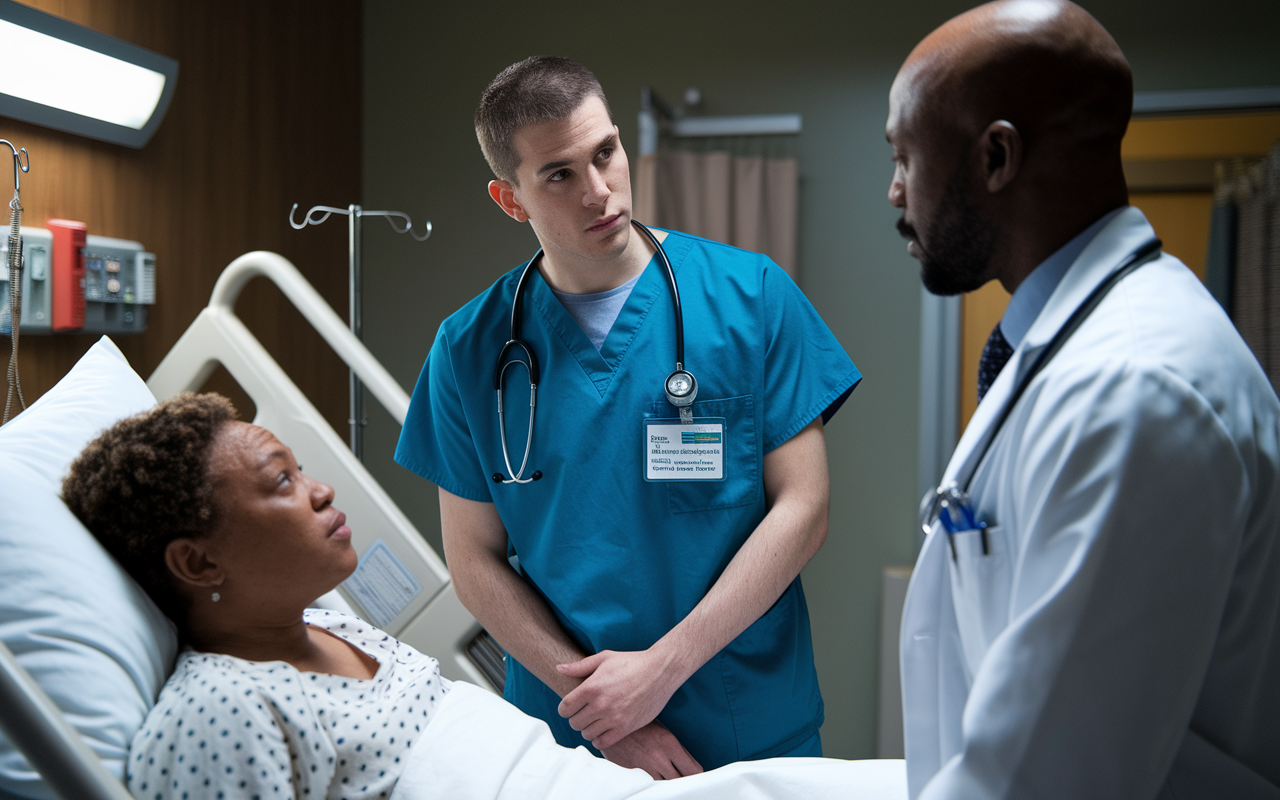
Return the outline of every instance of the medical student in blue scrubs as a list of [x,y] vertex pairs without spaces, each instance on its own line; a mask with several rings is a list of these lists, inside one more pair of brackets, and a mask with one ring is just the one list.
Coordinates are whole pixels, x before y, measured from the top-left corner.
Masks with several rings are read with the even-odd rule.
[[[668,479],[650,464],[652,435],[679,432],[680,416],[663,389],[675,365],[675,313],[664,270],[650,241],[633,225],[628,161],[599,84],[589,70],[564,58],[536,57],[509,67],[490,84],[477,111],[477,134],[495,177],[489,194],[509,217],[532,227],[543,252],[522,294],[519,336],[537,356],[540,373],[528,468],[520,471],[529,423],[529,389],[524,365],[508,369],[504,393],[510,467],[503,456],[493,378],[509,329],[521,264],[443,322],[413,394],[395,460],[439,487],[445,555],[460,599],[507,652],[506,699],[547,722],[564,746],[591,745],[610,760],[670,779],[740,760],[821,754],[822,701],[815,673],[807,609],[798,574],[827,537],[829,488],[823,427],[862,377],[843,349],[793,281],[770,258],[681,233],[654,230],[673,266],[683,306],[686,365],[699,384],[692,420],[715,431],[713,479]],[[540,480],[513,483],[511,471]]]

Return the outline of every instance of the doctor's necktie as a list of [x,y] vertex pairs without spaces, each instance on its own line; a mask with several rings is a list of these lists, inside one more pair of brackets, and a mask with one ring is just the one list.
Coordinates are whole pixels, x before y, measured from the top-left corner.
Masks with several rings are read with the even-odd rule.
[[1003,335],[998,322],[989,337],[981,355],[978,378],[977,398],[980,403],[990,386],[994,383],[1000,372],[1013,354],[1013,349]]

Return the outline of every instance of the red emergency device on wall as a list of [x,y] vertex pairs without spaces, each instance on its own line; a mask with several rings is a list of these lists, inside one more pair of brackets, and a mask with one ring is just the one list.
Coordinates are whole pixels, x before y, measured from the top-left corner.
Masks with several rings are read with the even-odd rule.
[[46,225],[52,234],[51,283],[51,326],[53,331],[77,330],[84,327],[85,317],[85,251],[87,232],[87,224],[81,222],[59,219],[48,219]]

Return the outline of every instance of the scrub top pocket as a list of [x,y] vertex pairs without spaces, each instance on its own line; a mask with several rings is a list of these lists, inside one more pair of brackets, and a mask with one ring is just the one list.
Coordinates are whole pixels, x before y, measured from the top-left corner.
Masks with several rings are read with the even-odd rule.
[[[724,459],[725,479],[721,481],[671,481],[666,483],[672,514],[740,507],[754,503],[762,492],[759,449],[753,395],[732,398],[695,401],[692,406],[693,418],[724,418]],[[671,406],[663,400],[654,405],[652,417],[663,418],[673,416]]]
[[[797,578],[783,593],[771,608],[721,651],[711,663],[719,663],[725,692],[732,713],[737,749],[735,760],[768,758],[790,751],[817,733],[823,719],[823,706],[816,673],[809,647],[810,633],[808,611],[801,584]],[[779,665],[795,654],[801,654],[785,681],[774,682],[769,679],[777,674]]]

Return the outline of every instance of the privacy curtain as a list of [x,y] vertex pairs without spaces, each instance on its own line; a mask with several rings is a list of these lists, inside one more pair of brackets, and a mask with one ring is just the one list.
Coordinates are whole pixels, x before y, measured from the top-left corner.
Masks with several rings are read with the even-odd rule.
[[677,230],[769,255],[794,278],[798,278],[796,250],[799,170],[797,159],[734,155],[728,152],[692,152],[675,150],[642,156],[639,163],[635,215],[640,222]]
[[1221,178],[1215,193],[1215,207],[1205,282],[1227,309],[1241,334],[1253,351],[1275,387],[1280,391],[1280,143],[1262,162],[1243,169],[1237,164],[1220,169]]

